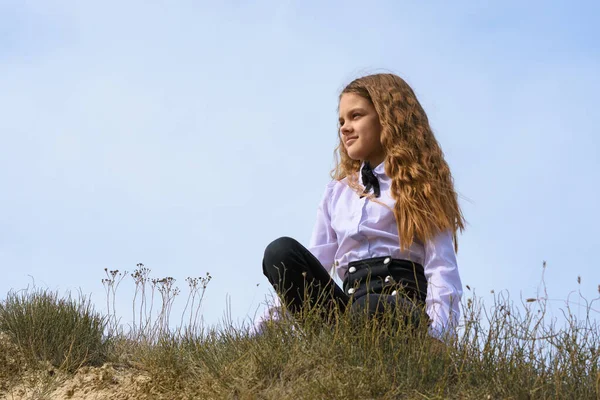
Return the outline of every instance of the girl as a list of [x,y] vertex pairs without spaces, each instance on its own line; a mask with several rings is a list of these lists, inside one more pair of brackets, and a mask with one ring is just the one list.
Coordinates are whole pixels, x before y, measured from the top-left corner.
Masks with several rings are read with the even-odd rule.
[[[348,307],[352,311],[365,310],[373,316],[388,304],[416,315],[410,308],[422,304],[429,317],[429,334],[440,339],[457,325],[462,287],[456,262],[457,230],[463,231],[465,222],[458,203],[451,173],[428,122],[426,114],[409,85],[401,78],[392,74],[377,74],[356,79],[344,88],[339,98],[339,144],[336,149],[336,166],[318,209],[316,222],[308,249],[292,238],[282,237],[267,245],[263,261],[263,272],[292,313],[299,312],[305,301],[324,306],[325,311],[337,307],[343,311]],[[270,318],[279,318],[279,307],[277,303],[257,321],[255,328],[260,331]],[[334,266],[343,282],[342,289],[335,283],[329,274]]]

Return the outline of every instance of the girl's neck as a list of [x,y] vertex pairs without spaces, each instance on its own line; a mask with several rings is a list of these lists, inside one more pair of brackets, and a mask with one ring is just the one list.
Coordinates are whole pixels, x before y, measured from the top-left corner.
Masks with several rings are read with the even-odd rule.
[[374,168],[383,162],[384,162],[385,158],[385,156],[378,156],[380,157],[376,157],[363,160],[363,162],[369,162],[372,168]]

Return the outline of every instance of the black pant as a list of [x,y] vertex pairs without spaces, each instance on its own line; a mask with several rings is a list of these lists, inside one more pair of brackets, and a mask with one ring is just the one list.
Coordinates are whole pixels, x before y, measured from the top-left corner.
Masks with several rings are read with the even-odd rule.
[[[390,294],[395,286],[387,284],[389,276],[375,276],[371,283],[363,279],[361,286],[356,286],[356,294],[350,296],[339,287],[313,254],[293,238],[281,237],[268,245],[265,251],[263,262],[263,272],[291,312],[298,313],[305,305],[304,300],[308,301],[311,307],[321,307],[326,316],[336,308],[343,313],[349,305],[351,313],[366,312],[371,316],[383,312],[386,305],[390,305],[410,319],[414,325],[418,325],[422,313],[419,309],[424,303],[426,292],[426,283],[422,268],[419,264],[413,279],[406,275],[406,267],[401,274],[395,272],[400,268],[394,269],[394,277],[405,282],[400,286],[408,288],[410,297]],[[348,264],[360,269],[367,266],[369,260]],[[346,277],[344,287],[353,284],[352,278]],[[395,263],[408,263],[414,266],[415,264],[401,260],[394,260]],[[382,262],[372,270],[381,269]],[[364,269],[355,274],[364,274]],[[371,260],[378,262],[380,258]],[[386,271],[393,270],[386,267]]]

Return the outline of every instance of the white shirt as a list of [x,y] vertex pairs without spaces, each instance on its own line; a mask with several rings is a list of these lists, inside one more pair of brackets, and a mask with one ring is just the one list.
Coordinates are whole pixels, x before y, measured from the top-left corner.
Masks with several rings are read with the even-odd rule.
[[[331,181],[327,186],[317,211],[317,218],[308,249],[321,263],[329,273],[335,266],[339,279],[345,279],[349,262],[384,256],[412,261],[422,265],[428,284],[426,302],[426,312],[432,320],[429,332],[432,336],[441,338],[447,330],[451,332],[458,322],[460,311],[459,301],[462,296],[462,286],[458,270],[451,231],[443,232],[425,243],[417,240],[405,251],[400,250],[396,220],[392,211],[395,204],[390,192],[391,179],[385,174],[384,161],[373,170],[380,183],[381,195],[377,200],[389,207],[389,209],[365,197],[361,198],[347,183],[347,177],[340,181]],[[271,315],[274,310],[270,308],[258,322],[258,326],[266,319],[276,317]]]

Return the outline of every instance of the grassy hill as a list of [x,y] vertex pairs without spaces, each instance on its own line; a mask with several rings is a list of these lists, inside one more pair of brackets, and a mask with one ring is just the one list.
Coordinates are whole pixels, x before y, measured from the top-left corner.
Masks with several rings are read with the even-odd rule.
[[[324,324],[313,310],[306,310],[300,318],[269,324],[261,334],[253,335],[241,327],[205,328],[197,325],[197,311],[210,277],[187,279],[191,289],[188,301],[186,325],[174,331],[168,328],[170,305],[178,292],[171,279],[152,280],[148,270],[139,269],[131,276],[136,284],[135,308],[140,310],[139,320],[126,332],[117,331],[114,315],[98,314],[84,296],[72,297],[37,289],[9,293],[0,305],[0,395],[7,399],[346,399],[545,399],[600,399],[600,329],[592,318],[578,319],[567,311],[565,325],[547,322],[544,299],[532,299],[516,304],[499,295],[494,304],[486,308],[473,296],[467,299],[463,312],[464,319],[457,336],[443,343],[428,336],[425,329],[390,322],[394,317],[390,312],[377,321],[337,313],[335,324]],[[116,271],[107,271],[106,292],[113,295],[123,275]],[[160,304],[151,304],[155,294]]]

